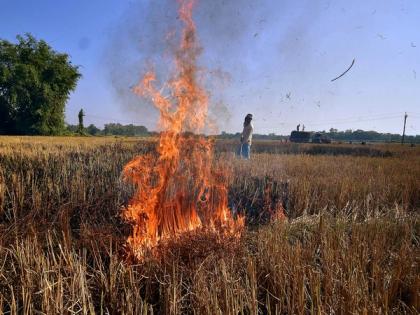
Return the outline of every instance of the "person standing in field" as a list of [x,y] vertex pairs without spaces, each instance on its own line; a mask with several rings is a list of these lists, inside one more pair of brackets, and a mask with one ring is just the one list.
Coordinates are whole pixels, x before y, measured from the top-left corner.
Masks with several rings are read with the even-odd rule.
[[252,114],[247,114],[243,125],[243,131],[241,137],[241,139],[240,156],[245,159],[250,159],[250,150],[252,142],[253,126],[251,122],[253,117]]

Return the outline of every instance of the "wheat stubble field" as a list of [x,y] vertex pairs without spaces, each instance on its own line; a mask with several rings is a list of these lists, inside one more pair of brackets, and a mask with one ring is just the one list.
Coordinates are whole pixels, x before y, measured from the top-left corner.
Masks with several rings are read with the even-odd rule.
[[[218,140],[215,145],[215,163],[221,163],[229,169],[229,206],[235,210],[246,209],[247,225],[240,238],[227,237],[205,232],[188,233],[159,245],[160,255],[141,261],[134,261],[127,256],[125,243],[131,227],[121,217],[121,211],[133,193],[133,188],[122,179],[123,166],[136,155],[154,152],[156,143],[154,139],[118,138],[82,138],[0,137],[0,313],[11,314],[402,314],[418,314],[420,306],[420,225],[419,220],[420,198],[420,148],[397,145],[352,146],[348,145],[303,145],[283,144],[273,141],[254,143],[251,162],[238,160],[234,155],[236,143]],[[266,220],[264,215],[274,203],[282,203],[285,215],[276,220]]]

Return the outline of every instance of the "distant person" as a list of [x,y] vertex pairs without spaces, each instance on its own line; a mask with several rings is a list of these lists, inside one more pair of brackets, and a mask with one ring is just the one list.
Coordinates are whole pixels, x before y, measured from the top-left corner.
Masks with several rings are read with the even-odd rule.
[[298,132],[300,128],[300,124],[298,124],[296,128],[297,130]]
[[240,156],[245,159],[250,159],[250,150],[252,142],[253,126],[251,122],[253,117],[252,114],[247,114],[243,125],[243,131],[241,137],[241,139]]

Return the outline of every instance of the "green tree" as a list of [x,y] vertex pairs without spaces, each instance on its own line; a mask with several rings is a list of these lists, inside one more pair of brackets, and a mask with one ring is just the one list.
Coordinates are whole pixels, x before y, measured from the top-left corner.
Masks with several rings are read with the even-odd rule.
[[64,129],[64,115],[65,105],[71,91],[75,89],[77,82],[81,75],[78,71],[78,67],[71,64],[68,55],[56,52],[44,41],[37,41],[30,33],[23,36],[17,36],[18,43],[14,44],[6,40],[0,40],[0,134],[30,134],[53,135],[60,134]]
[[81,134],[85,133],[84,132],[84,122],[83,122],[85,114],[84,113],[83,109],[81,109],[78,114],[78,122],[79,120],[78,128],[78,132]]
[[78,133],[78,125],[75,125],[67,124],[66,129],[68,133],[73,134]]
[[107,135],[111,135],[132,136],[143,136],[148,134],[148,131],[146,127],[142,126],[136,126],[132,124],[127,125],[123,125],[118,123],[108,123],[110,124],[105,124],[104,129],[104,134]]
[[95,135],[99,135],[101,132],[102,131],[93,124],[90,124],[86,129],[87,133],[94,136]]

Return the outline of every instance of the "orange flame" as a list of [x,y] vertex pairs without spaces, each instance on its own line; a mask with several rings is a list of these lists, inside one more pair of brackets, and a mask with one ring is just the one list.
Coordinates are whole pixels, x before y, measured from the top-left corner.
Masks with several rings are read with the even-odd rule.
[[135,185],[136,191],[127,208],[123,209],[123,217],[133,225],[133,231],[128,240],[128,245],[137,257],[141,258],[145,249],[154,247],[162,239],[175,237],[181,233],[198,229],[208,229],[222,233],[239,233],[244,224],[243,218],[234,219],[227,205],[227,173],[215,165],[213,159],[213,146],[211,141],[203,136],[197,136],[202,133],[207,121],[208,105],[208,95],[198,81],[196,62],[201,50],[196,38],[196,30],[192,15],[195,2],[191,0],[179,0],[179,16],[183,26],[180,46],[175,53],[176,75],[167,83],[171,94],[165,97],[160,90],[155,87],[156,76],[153,70],[145,74],[141,83],[133,89],[137,95],[150,98],[160,113],[159,125],[165,131],[161,133],[157,150],[158,157],[151,154],[136,157],[126,165],[123,172],[125,177]]

